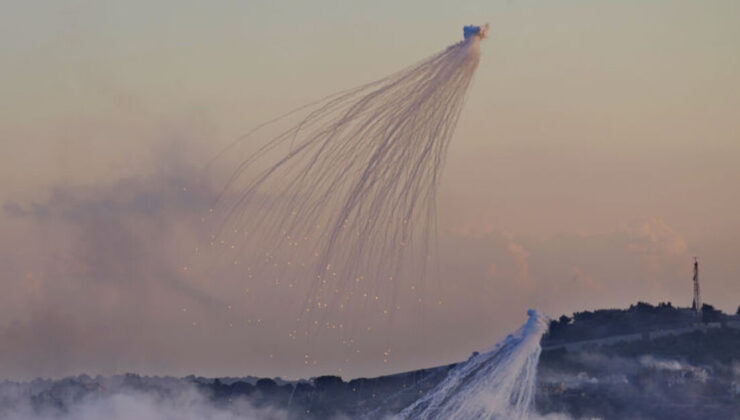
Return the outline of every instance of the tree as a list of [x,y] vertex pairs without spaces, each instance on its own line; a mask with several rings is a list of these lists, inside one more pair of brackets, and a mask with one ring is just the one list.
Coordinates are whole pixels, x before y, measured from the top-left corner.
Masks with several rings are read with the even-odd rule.
[[565,328],[572,320],[571,318],[563,314],[558,320],[551,320],[549,327],[549,332],[550,338],[561,338],[563,332]]
[[274,380],[267,378],[261,378],[263,379],[259,379],[256,383],[256,386],[260,391],[265,392],[269,392],[274,390],[277,388],[277,384]]
[[336,390],[344,387],[344,383],[341,377],[337,376],[330,375],[326,375],[314,379],[314,384],[317,389],[323,391],[331,389],[335,389]]
[[704,303],[701,308],[702,318],[703,322],[717,322],[721,320],[721,311],[717,310],[711,305]]

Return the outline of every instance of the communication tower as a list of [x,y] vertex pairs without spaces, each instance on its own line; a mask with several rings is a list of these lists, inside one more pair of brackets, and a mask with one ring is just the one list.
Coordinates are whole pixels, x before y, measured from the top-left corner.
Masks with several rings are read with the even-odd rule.
[[694,257],[693,284],[693,298],[692,309],[699,313],[701,312],[701,308],[702,304],[700,295],[699,274],[699,270],[698,261],[697,257]]

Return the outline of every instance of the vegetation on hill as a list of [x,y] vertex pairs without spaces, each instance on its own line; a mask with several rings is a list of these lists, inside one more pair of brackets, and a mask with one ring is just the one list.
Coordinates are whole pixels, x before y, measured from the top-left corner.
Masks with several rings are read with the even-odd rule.
[[654,306],[648,303],[639,302],[626,309],[604,309],[593,311],[575,312],[572,318],[564,315],[558,319],[551,321],[549,331],[544,340],[545,344],[589,340],[621,335],[636,334],[659,330],[682,328],[702,323],[722,323],[738,317],[725,314],[708,304],[704,304],[699,314],[688,308],[681,308],[675,307],[669,302]]

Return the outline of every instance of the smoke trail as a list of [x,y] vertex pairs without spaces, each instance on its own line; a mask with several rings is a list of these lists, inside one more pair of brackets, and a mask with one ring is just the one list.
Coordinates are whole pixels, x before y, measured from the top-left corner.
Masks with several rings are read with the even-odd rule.
[[[353,308],[373,309],[389,316],[397,308],[396,299],[401,283],[416,288],[426,271],[430,242],[434,236],[436,195],[446,154],[467,90],[479,61],[479,43],[488,28],[471,26],[464,29],[465,39],[409,68],[377,81],[329,97],[316,105],[300,123],[278,135],[237,166],[213,212],[219,227],[213,241],[244,255],[261,248],[263,264],[250,267],[249,277],[288,282],[306,288],[306,296],[301,316],[316,326],[329,315]],[[269,160],[282,149],[288,150]]]
[[470,360],[457,366],[435,388],[401,412],[400,418],[407,419],[529,419],[533,407],[537,365],[541,351],[540,339],[547,330],[547,319],[533,310],[528,310],[529,318],[525,325],[498,344],[489,352],[473,356]]

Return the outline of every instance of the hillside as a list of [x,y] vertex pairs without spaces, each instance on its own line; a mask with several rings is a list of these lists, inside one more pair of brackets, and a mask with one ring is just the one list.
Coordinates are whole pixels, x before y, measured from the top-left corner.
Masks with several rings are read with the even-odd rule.
[[[537,412],[565,414],[574,418],[704,419],[709,418],[740,419],[740,323],[737,315],[726,315],[706,304],[700,317],[689,310],[666,304],[655,306],[639,303],[623,310],[615,309],[581,312],[552,321],[547,335],[543,338],[535,400]],[[450,365],[374,378],[362,378],[345,381],[335,376],[324,376],[296,382],[254,377],[209,379],[192,376],[180,379],[143,377],[131,374],[109,378],[81,376],[57,381],[39,380],[28,383],[0,383],[0,417],[22,405],[24,409],[39,413],[69,413],[70,407],[85,401],[119,393],[141,393],[158,398],[160,402],[191,388],[197,389],[214,408],[231,412],[249,407],[249,415],[270,418],[330,418],[338,416],[377,418],[396,413],[438,384],[455,365]]]

